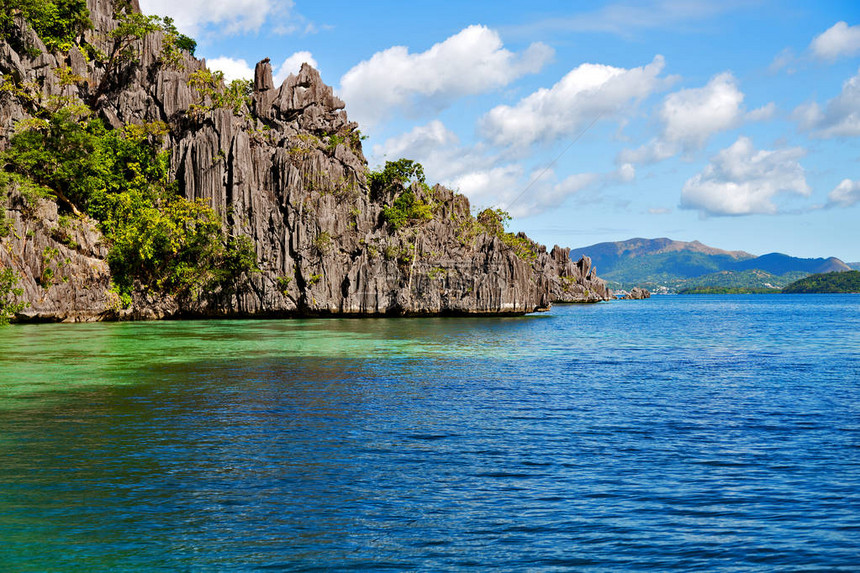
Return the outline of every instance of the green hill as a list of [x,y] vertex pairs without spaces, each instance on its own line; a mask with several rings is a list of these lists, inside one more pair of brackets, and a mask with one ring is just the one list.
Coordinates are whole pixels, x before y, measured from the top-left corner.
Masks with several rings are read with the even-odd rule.
[[809,276],[792,283],[783,289],[782,293],[860,293],[860,271],[847,271],[845,272],[835,272],[816,274]]
[[743,251],[728,251],[708,246],[697,241],[689,242],[676,241],[666,238],[653,239],[636,238],[624,241],[600,243],[571,250],[571,257],[577,259],[582,255],[590,256],[599,276],[608,282],[610,287],[628,290],[634,286],[642,286],[654,292],[679,292],[685,289],[705,288],[738,289],[742,292],[765,289],[776,291],[796,280],[812,273],[850,270],[846,264],[835,258],[799,258],[779,253],[772,253],[758,257]]

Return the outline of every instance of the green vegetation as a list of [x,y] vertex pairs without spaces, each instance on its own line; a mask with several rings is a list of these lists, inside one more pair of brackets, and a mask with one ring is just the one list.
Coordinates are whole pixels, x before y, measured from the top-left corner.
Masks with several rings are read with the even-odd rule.
[[6,174],[0,182],[13,183],[20,189],[29,185],[58,200],[62,206],[76,214],[84,212],[96,219],[110,247],[108,260],[119,295],[129,294],[137,283],[150,290],[177,295],[191,294],[220,286],[226,288],[243,274],[256,270],[255,254],[249,239],[223,236],[221,219],[212,209],[199,201],[189,201],[178,195],[168,178],[169,154],[158,149],[167,129],[164,124],[128,125],[122,130],[109,130],[84,107],[71,105],[52,113],[23,122],[11,139],[10,148],[0,156],[0,163]]
[[426,185],[424,172],[421,164],[410,160],[402,158],[396,161],[387,161],[382,171],[372,171],[368,173],[368,183],[372,193],[375,197],[386,191],[393,186],[397,186],[401,189],[415,183]]
[[431,205],[416,197],[415,193],[410,189],[404,191],[395,199],[391,205],[384,208],[382,214],[383,219],[391,225],[396,230],[410,224],[433,219],[433,213]]
[[289,286],[294,278],[286,276],[281,276],[277,278],[277,282],[278,290],[283,294],[288,294],[289,290]]
[[18,276],[11,268],[2,268],[0,271],[0,325],[4,325],[8,324],[9,319],[29,305],[28,303],[18,303],[14,302],[15,297],[21,296],[24,290],[16,286],[19,280]]
[[790,294],[797,293],[860,293],[860,271],[847,271],[843,272],[835,272],[816,274],[801,279],[785,287],[781,292]]
[[333,239],[331,235],[327,231],[323,231],[317,235],[313,242],[313,246],[317,253],[322,255],[327,253],[332,247]]
[[429,195],[430,190],[425,181],[423,166],[419,163],[406,159],[387,162],[383,170],[369,173],[368,178],[372,196],[380,198],[392,193],[394,198],[390,205],[386,206],[383,210],[382,215],[383,220],[390,224],[395,231],[406,226],[433,219],[433,205],[424,201],[418,194]]
[[434,267],[428,271],[427,276],[430,280],[434,280],[438,279],[443,281],[447,276],[448,271],[444,268],[440,267]]
[[248,80],[234,79],[229,85],[225,85],[223,73],[219,71],[213,72],[207,69],[202,69],[194,72],[189,76],[188,85],[198,93],[198,101],[189,107],[189,114],[193,116],[200,116],[215,109],[224,108],[231,109],[234,115],[240,115],[243,106],[249,104],[254,84]]
[[165,65],[172,68],[183,68],[182,61],[185,52],[193,57],[197,44],[195,40],[183,34],[179,33],[175,26],[172,18],[166,17],[161,20],[161,28],[164,33],[164,39],[162,45],[162,60]]
[[66,52],[73,46],[76,39],[86,30],[92,27],[86,0],[0,0],[0,38],[8,38],[14,28],[14,16],[19,13],[27,20],[51,52],[58,51]]
[[482,234],[498,237],[502,243],[512,249],[518,257],[528,262],[533,262],[538,257],[538,245],[522,233],[514,234],[505,230],[511,218],[507,212],[501,209],[486,208],[479,212],[477,217],[468,216],[460,221],[457,234],[458,240],[464,245],[473,243],[476,237]]

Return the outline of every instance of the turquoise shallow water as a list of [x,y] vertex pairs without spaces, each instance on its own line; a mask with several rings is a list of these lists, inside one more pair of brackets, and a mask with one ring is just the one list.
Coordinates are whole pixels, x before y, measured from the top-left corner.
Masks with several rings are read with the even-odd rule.
[[0,569],[13,571],[112,570],[504,569],[563,570],[855,570],[860,562],[860,296],[848,295],[657,297],[644,301],[555,308],[551,313],[515,319],[406,319],[177,322],[75,325],[17,325],[0,331]]

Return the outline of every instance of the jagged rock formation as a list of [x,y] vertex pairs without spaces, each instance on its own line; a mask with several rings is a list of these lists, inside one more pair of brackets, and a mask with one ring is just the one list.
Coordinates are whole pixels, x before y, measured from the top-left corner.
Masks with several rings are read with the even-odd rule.
[[[189,85],[189,75],[205,67],[205,62],[186,55],[180,65],[166,67],[160,57],[164,35],[155,32],[140,43],[140,61],[124,67],[98,102],[99,115],[114,129],[128,123],[163,121],[171,128],[164,145],[171,150],[171,172],[187,199],[203,199],[221,215],[232,234],[248,236],[253,242],[261,272],[252,274],[238,290],[204,293],[179,299],[138,292],[130,309],[120,310],[116,295],[109,291],[110,275],[105,259],[107,248],[91,220],[62,225],[55,205],[43,200],[36,213],[28,213],[14,195],[6,202],[13,233],[0,241],[0,263],[19,272],[30,308],[19,318],[78,320],[216,315],[354,315],[489,314],[524,313],[547,309],[553,301],[592,302],[609,299],[610,294],[586,257],[574,264],[567,249],[535,247],[534,257],[522,257],[496,235],[469,232],[470,206],[466,198],[440,186],[427,190],[415,185],[413,192],[434,206],[433,218],[396,231],[381,218],[383,209],[394,197],[371,195],[357,125],[348,120],[343,103],[308,64],[275,88],[268,59],[256,65],[253,95],[240,109],[216,108]],[[37,36],[21,20],[19,46],[34,46],[42,53],[34,58],[12,48],[15,43],[0,41],[0,73],[38,87],[43,98],[57,94],[90,102],[106,70],[74,48],[67,54],[49,54]],[[105,34],[116,25],[110,0],[87,0],[95,29],[86,35],[92,45],[105,44]],[[0,93],[0,146],[5,145],[16,122],[27,117],[27,110],[9,93]],[[88,81],[63,87],[53,70],[66,66]],[[44,257],[55,252],[56,264]]]

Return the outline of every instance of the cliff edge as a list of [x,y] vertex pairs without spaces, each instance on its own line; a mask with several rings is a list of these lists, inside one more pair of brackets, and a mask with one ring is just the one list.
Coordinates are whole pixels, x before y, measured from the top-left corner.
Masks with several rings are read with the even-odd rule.
[[[455,314],[519,314],[548,309],[552,301],[593,302],[609,299],[609,293],[585,256],[578,263],[569,260],[569,250],[556,247],[549,251],[524,236],[504,232],[498,211],[473,215],[467,198],[441,186],[427,186],[421,176],[386,178],[369,174],[357,125],[349,121],[344,104],[307,63],[276,88],[268,59],[257,64],[254,81],[237,97],[231,97],[227,87],[190,53],[171,49],[174,37],[159,28],[129,43],[130,56],[121,66],[89,56],[83,45],[109,53],[119,5],[107,0],[87,0],[91,25],[68,51],[50,50],[20,14],[10,36],[0,42],[0,72],[6,89],[0,90],[0,149],[8,149],[13,134],[48,101],[85,105],[110,130],[157,124],[166,126],[157,145],[169,154],[169,177],[180,197],[207,205],[219,216],[225,237],[248,239],[257,265],[231,282],[205,288],[173,290],[135,281],[129,298],[122,299],[112,281],[112,242],[105,237],[103,223],[55,198],[33,198],[11,183],[0,196],[0,209],[8,231],[0,239],[0,266],[15,271],[22,294],[15,299],[30,306],[16,314],[19,320],[89,320],[213,316],[353,316]],[[140,14],[135,3],[125,5],[125,11]]]

